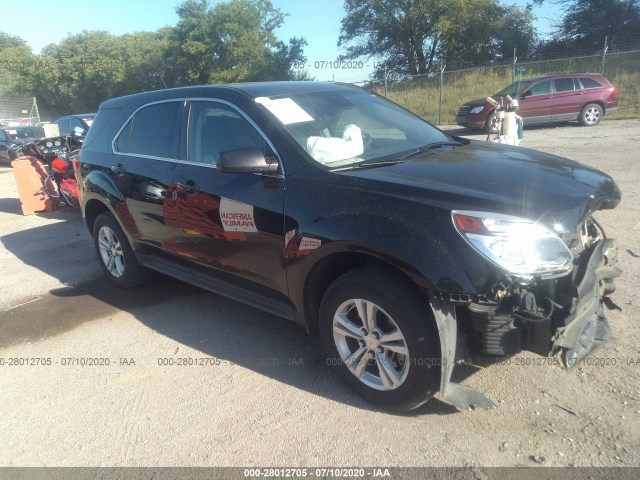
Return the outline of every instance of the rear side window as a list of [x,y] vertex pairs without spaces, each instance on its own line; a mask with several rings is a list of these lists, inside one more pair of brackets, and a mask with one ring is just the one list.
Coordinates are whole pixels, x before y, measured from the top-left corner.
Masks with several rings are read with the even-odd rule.
[[221,152],[247,147],[257,147],[264,155],[267,149],[265,139],[247,119],[233,108],[225,104],[217,102],[195,101],[191,104],[188,139],[188,160],[192,162],[215,165],[220,157]]
[[170,159],[179,159],[180,115],[183,103],[179,101],[174,101],[150,105],[139,110],[127,124],[115,141],[116,150],[123,153],[128,153]]
[[559,78],[554,80],[555,87],[555,91],[558,93],[560,92],[573,91],[574,89],[573,78]]
[[600,83],[593,79],[588,77],[580,77],[580,80],[582,84],[585,89],[594,88],[599,88],[603,86]]

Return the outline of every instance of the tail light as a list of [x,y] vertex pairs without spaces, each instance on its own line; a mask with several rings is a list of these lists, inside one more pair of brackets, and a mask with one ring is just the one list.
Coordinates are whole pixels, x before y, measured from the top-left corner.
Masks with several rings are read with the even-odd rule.
[[617,94],[617,90],[615,86],[610,86],[612,87],[608,90],[611,92],[611,96],[612,98],[616,98]]
[[51,167],[54,173],[65,174],[69,171],[69,164],[64,160],[59,157],[57,157],[51,161]]

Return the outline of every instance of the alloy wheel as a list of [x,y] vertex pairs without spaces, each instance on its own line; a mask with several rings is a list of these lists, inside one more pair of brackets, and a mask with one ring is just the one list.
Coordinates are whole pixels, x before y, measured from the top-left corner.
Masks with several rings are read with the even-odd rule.
[[587,109],[584,114],[584,118],[586,123],[589,124],[594,124],[598,122],[601,114],[600,109],[594,106],[592,106]]
[[109,273],[115,277],[122,277],[125,272],[125,261],[121,243],[112,229],[107,226],[102,226],[99,231],[98,236],[98,245],[101,258]]
[[352,374],[362,383],[374,389],[384,391],[394,390],[402,385],[408,374],[410,363],[407,343],[399,327],[389,314],[373,302],[362,299],[351,299],[342,303],[335,312],[333,322],[333,336],[336,347],[342,361]]

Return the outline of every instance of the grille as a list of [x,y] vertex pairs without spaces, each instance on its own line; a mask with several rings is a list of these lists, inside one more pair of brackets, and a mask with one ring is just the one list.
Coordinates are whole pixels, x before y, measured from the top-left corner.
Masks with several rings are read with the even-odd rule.
[[466,116],[468,115],[470,110],[471,110],[471,106],[467,105],[463,105],[458,112],[458,116]]

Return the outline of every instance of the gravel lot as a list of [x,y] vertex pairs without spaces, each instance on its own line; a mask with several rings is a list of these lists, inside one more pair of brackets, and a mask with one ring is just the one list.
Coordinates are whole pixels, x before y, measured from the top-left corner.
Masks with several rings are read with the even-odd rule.
[[[581,161],[612,174],[624,193],[620,207],[596,215],[611,236],[618,238],[624,271],[612,300],[621,308],[609,312],[615,340],[589,363],[568,374],[556,366],[526,364],[541,357],[524,353],[512,359],[510,365],[476,361],[462,365],[456,376],[488,395],[498,404],[497,410],[460,412],[434,400],[411,415],[394,415],[373,408],[353,395],[324,365],[318,341],[308,337],[301,327],[253,309],[158,275],[142,288],[128,291],[115,290],[102,278],[87,231],[77,210],[60,210],[47,214],[22,216],[10,168],[0,167],[0,322],[0,373],[0,466],[573,466],[640,466],[640,342],[638,336],[640,269],[640,154],[640,120],[608,121],[592,129],[573,126],[526,129],[523,145]],[[70,364],[70,358],[99,358],[109,365],[93,366]],[[207,365],[169,365],[184,357],[198,359]],[[8,365],[9,359],[36,359],[32,365]]]

